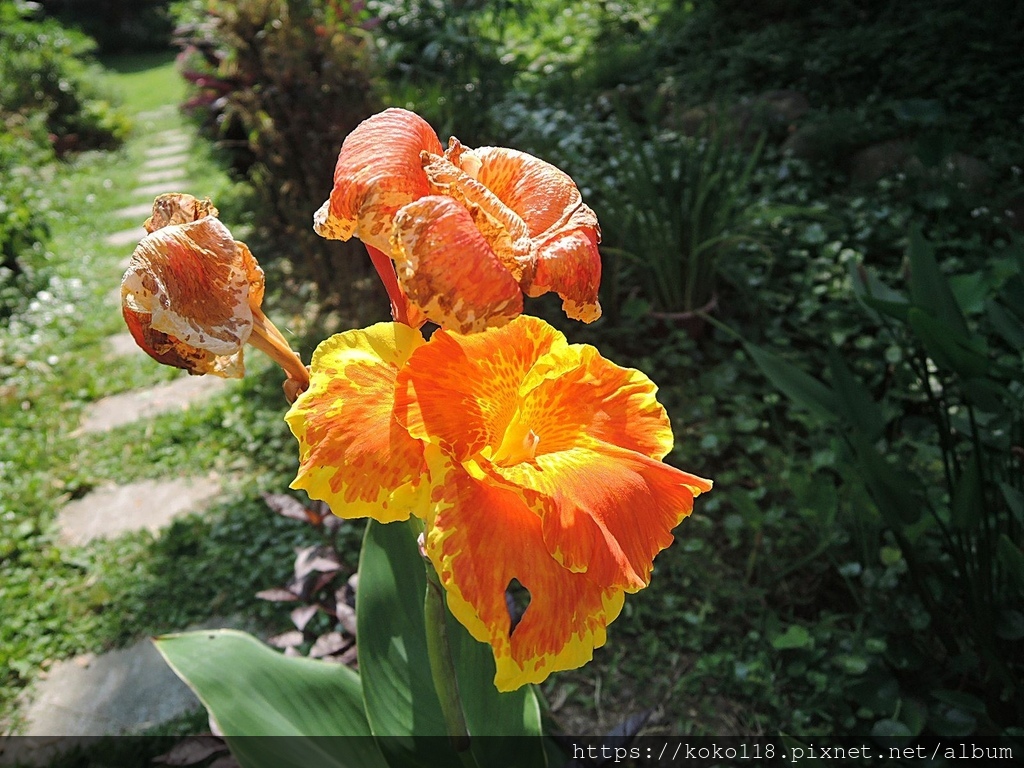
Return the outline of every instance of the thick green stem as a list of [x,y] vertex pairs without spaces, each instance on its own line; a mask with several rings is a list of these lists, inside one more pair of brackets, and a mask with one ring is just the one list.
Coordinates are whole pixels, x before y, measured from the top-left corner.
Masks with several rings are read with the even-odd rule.
[[448,635],[446,618],[447,614],[442,588],[432,564],[428,561],[425,565],[427,577],[424,605],[427,649],[433,683],[440,703],[447,732],[453,747],[460,757],[462,763],[469,768],[476,768],[476,762],[470,750],[470,739],[465,719]]

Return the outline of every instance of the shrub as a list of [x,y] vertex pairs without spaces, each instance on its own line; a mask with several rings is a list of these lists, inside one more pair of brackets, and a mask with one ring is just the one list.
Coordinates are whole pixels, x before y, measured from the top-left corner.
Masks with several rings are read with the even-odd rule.
[[[1023,418],[1021,348],[1024,343],[1024,248],[1018,242],[993,255],[984,269],[949,278],[939,269],[933,247],[915,231],[908,250],[908,291],[895,291],[862,266],[853,268],[853,289],[878,324],[871,335],[890,342],[883,361],[830,347],[825,360],[832,379],[827,385],[763,349],[748,345],[747,350],[770,381],[835,436],[838,494],[853,511],[847,525],[853,554],[839,570],[871,619],[867,625],[885,634],[885,664],[873,666],[854,695],[857,705],[875,716],[873,735],[917,739],[927,732],[941,738],[998,733],[1019,723],[1022,713],[1021,662],[1015,650],[1024,636],[1024,553],[1024,493],[1021,486],[1019,445]],[[854,349],[866,347],[854,338]]]
[[46,281],[45,270],[40,268],[43,246],[49,234],[45,216],[43,196],[38,183],[38,167],[53,158],[48,146],[33,140],[32,133],[38,133],[38,118],[35,126],[9,118],[0,131],[0,319],[6,318],[22,307],[26,300],[42,288]]
[[322,240],[312,230],[312,216],[331,192],[333,167],[343,140],[357,124],[377,110],[377,98],[371,74],[370,46],[357,5],[325,0],[214,0],[201,10],[184,8],[177,34],[183,49],[180,62],[184,76],[194,85],[194,92],[185,105],[201,124],[202,129],[218,141],[234,171],[252,183],[258,208],[256,220],[263,236],[301,277],[312,278],[325,296],[344,297],[355,280],[368,274],[368,259],[356,256],[348,261],[337,253],[345,247]]
[[386,77],[396,103],[416,111],[432,124],[440,136],[455,135],[469,147],[498,142],[489,112],[511,88],[515,70],[510,60],[502,55],[502,31],[509,11],[523,12],[525,4],[522,0],[504,0],[497,2],[482,0],[377,0],[369,5],[378,21],[375,31]]
[[123,140],[129,128],[128,122],[93,85],[89,58],[95,49],[95,43],[83,34],[65,28],[52,19],[32,19],[33,9],[29,4],[0,0],[0,115],[21,115],[24,119],[36,112],[44,115],[44,127],[59,155],[69,151],[113,147]]

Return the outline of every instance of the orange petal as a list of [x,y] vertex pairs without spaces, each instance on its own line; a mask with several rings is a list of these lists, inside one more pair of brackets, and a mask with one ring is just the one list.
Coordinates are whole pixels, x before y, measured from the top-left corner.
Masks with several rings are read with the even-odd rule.
[[671,530],[692,511],[694,496],[711,489],[711,482],[637,453],[595,440],[583,440],[575,447],[551,453],[538,452],[534,460],[507,467],[492,466],[487,470],[515,488],[542,520],[544,540],[548,551],[567,569],[584,573],[597,584],[633,592],[648,584],[654,556],[673,541]]
[[[515,493],[467,474],[461,467],[431,455],[431,472],[437,479],[439,494],[426,538],[426,550],[446,588],[449,609],[477,640],[491,644],[496,664],[495,686],[502,691],[514,690],[525,684],[542,682],[552,672],[580,667],[592,658],[593,650],[606,642],[606,626],[617,617],[623,603],[623,591],[598,587],[588,576],[565,569],[548,554],[542,537],[540,520]],[[506,600],[506,590],[513,578],[529,591],[530,602],[520,621],[513,630]]]
[[648,582],[654,556],[672,541],[671,531],[692,509],[694,495],[710,489],[711,482],[658,462],[672,446],[671,428],[664,410],[655,398],[656,386],[641,372],[619,367],[602,358],[593,347],[566,344],[563,336],[539,319],[522,316],[500,329],[468,336],[440,331],[412,357],[398,379],[398,401],[404,404],[404,422],[413,436],[434,443],[460,464],[475,463],[492,481],[518,494],[542,521],[546,550],[568,569],[585,573],[602,587],[634,591]]
[[300,444],[300,467],[292,488],[305,489],[311,498],[325,500],[337,516],[348,518],[368,516],[383,522],[408,519],[410,512],[421,514],[427,489],[422,447],[397,421],[395,411],[395,380],[412,351],[425,343],[418,332],[401,323],[380,323],[364,330],[355,330],[336,335],[319,345],[312,358],[310,387],[292,406],[285,419]]
[[489,446],[497,448],[518,406],[521,384],[540,356],[551,350],[568,346],[563,335],[542,321],[522,315],[504,327],[470,335],[460,335],[441,330],[434,333],[429,344],[417,350],[399,376],[397,401],[401,407],[402,419],[413,437],[438,443],[444,450],[460,461],[468,460]]
[[443,149],[433,129],[418,115],[402,109],[388,109],[365,120],[345,139],[336,164],[333,189],[329,200],[314,218],[314,228],[321,235],[330,239],[348,240],[353,235],[386,253],[390,252],[389,241],[394,214],[403,206],[430,193],[420,156],[423,151],[441,155]]
[[227,377],[240,377],[244,371],[241,350],[253,330],[253,311],[259,311],[264,289],[264,275],[247,247],[234,240],[226,227],[214,217],[208,216],[189,223],[163,226],[142,240],[133,255],[123,279],[121,289],[123,313],[136,340],[144,350],[159,361],[186,368],[192,373],[210,373]]
[[427,196],[402,207],[395,218],[391,252],[394,259],[399,280],[410,302],[432,322],[467,334],[502,325],[522,312],[522,292],[512,275],[497,257],[465,208],[449,197]]
[[537,453],[548,453],[568,449],[588,439],[594,439],[661,460],[671,449],[674,443],[670,422],[664,408],[656,399],[657,387],[642,371],[621,367],[607,360],[593,346],[576,344],[548,351],[542,355],[520,387],[519,420],[538,437]]
[[530,155],[505,148],[486,147],[471,151],[471,155],[480,163],[474,176],[525,222],[529,230],[534,267],[523,287],[528,296],[538,296],[553,290],[563,299],[563,308],[570,317],[587,322],[595,321],[601,313],[597,297],[601,274],[600,256],[597,247],[600,240],[600,230],[595,213],[583,203],[578,188],[569,176],[554,166]]

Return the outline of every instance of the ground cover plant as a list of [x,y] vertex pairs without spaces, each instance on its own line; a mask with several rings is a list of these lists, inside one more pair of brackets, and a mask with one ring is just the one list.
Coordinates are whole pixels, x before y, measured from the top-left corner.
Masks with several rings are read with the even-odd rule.
[[[670,462],[714,475],[716,490],[658,561],[653,585],[631,599],[591,665],[545,682],[546,716],[566,732],[607,732],[640,713],[646,733],[788,737],[802,744],[883,739],[910,746],[946,739],[1021,738],[1021,353],[1019,208],[1022,146],[1008,89],[1015,80],[1012,10],[971,13],[954,3],[861,3],[829,8],[798,3],[578,3],[571,10],[539,0],[484,8],[471,4],[433,4],[412,20],[413,5],[369,2],[370,33],[382,51],[375,88],[381,101],[421,110],[442,134],[465,123],[478,138],[542,155],[571,173],[602,222],[627,209],[655,210],[661,202],[621,182],[636,157],[663,139],[699,145],[701,129],[716,124],[740,160],[755,158],[741,185],[727,188],[744,215],[722,232],[731,249],[716,262],[717,305],[699,325],[657,315],[659,298],[637,270],[648,245],[631,261],[617,252],[639,244],[609,227],[601,298],[606,318],[586,328],[561,324],[555,305],[533,306],[577,342],[598,343],[619,361],[649,372],[677,428]],[[4,465],[12,492],[4,543],[19,568],[4,573],[4,599],[19,607],[0,646],[12,647],[4,691],[7,703],[42,660],[186,625],[213,604],[266,622],[273,632],[290,629],[287,607],[248,599],[291,578],[295,547],[326,544],[308,525],[271,514],[253,489],[279,494],[290,479],[278,386],[262,371],[226,400],[188,414],[180,431],[160,422],[103,439],[63,472],[55,459],[74,453],[53,414],[75,414],[77,401],[159,376],[143,366],[86,374],[53,363],[72,388],[34,390],[42,407],[21,408],[21,395],[3,401],[15,447]],[[48,527],[61,496],[82,493],[102,477],[150,477],[156,463],[228,470],[235,463],[257,479],[211,523],[193,519],[177,524],[156,545],[143,536],[68,555],[54,545]],[[38,385],[50,353],[62,361],[85,332],[95,351],[106,326],[51,340],[44,317],[19,309],[7,338],[39,338],[21,353]],[[116,194],[89,175],[114,164],[89,157],[59,194],[78,186],[114,207]],[[51,308],[71,289],[102,294],[101,280],[76,288],[70,272],[57,269]],[[297,648],[307,654],[318,637],[341,629],[321,610]],[[857,155],[887,144],[890,154],[868,174]],[[953,32],[970,41],[967,58],[943,58]],[[196,603],[176,604],[178,583],[189,584]],[[55,239],[63,244],[87,231],[81,221]],[[908,56],[888,57],[894,37],[907,41]],[[470,88],[483,70],[498,79],[487,88]],[[32,431],[51,436],[43,447],[20,436]],[[130,451],[143,438],[153,448],[147,457]],[[475,49],[466,29],[478,30],[487,43]],[[88,596],[69,607],[60,593]],[[344,584],[354,561],[333,575]],[[629,141],[616,122],[631,120]]]

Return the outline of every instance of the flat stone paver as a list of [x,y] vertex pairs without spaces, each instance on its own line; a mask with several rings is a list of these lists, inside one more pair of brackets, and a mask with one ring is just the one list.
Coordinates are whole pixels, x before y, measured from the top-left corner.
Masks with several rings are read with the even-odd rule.
[[81,546],[95,539],[113,538],[128,532],[147,530],[155,534],[179,516],[200,511],[222,490],[219,482],[211,478],[176,478],[167,480],[148,480],[122,485],[101,486],[82,497],[66,504],[58,514],[59,538],[62,543],[71,546]]
[[190,148],[189,142],[183,136],[182,140],[147,149],[144,154],[147,158],[160,157],[169,155],[186,153]]
[[228,385],[227,380],[210,375],[200,376],[185,375],[168,383],[141,390],[136,390],[105,397],[91,404],[86,410],[76,434],[101,433],[137,420],[184,409],[226,389]]
[[137,177],[138,182],[143,184],[159,182],[169,182],[185,178],[185,171],[181,168],[170,168],[163,170],[159,170],[146,173],[142,173]]
[[[138,196],[143,196],[152,198],[158,195],[183,189],[187,189],[189,184],[178,181],[172,182],[162,182],[140,186],[132,190],[132,194]],[[198,194],[197,197],[202,197]]]
[[117,357],[125,356],[142,352],[130,333],[125,332],[110,336],[105,341],[105,345],[110,356]]
[[183,143],[188,142],[191,138],[191,134],[188,132],[179,128],[170,128],[151,135],[160,142],[169,143]]
[[189,158],[187,154],[176,154],[147,160],[143,163],[143,167],[148,170],[178,167],[187,162]]
[[147,217],[152,216],[152,202],[148,202],[129,206],[115,210],[111,215],[117,218],[127,218],[140,219],[140,228]]
[[107,235],[103,241],[108,245],[118,247],[122,247],[130,245],[136,245],[148,234],[142,224]]
[[136,733],[172,719],[201,706],[194,694],[171,670],[148,638],[128,648],[98,655],[81,656],[55,664],[44,681],[38,685],[36,695],[26,713],[25,736],[94,736]]

